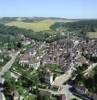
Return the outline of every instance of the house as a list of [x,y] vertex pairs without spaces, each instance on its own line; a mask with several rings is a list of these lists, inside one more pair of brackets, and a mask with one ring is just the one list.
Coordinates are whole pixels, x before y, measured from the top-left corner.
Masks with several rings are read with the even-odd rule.
[[33,68],[37,70],[40,65],[40,59],[37,55],[37,57],[33,55],[30,53],[26,53],[22,55],[20,59],[19,64],[21,64],[23,66],[28,65],[29,68],[33,67]]
[[16,80],[14,81],[18,81],[18,80],[20,76],[21,75],[17,75],[13,72],[11,72],[11,76]]
[[3,57],[2,59],[1,57],[0,62],[3,63],[4,61]]
[[3,85],[5,80],[4,78],[0,78],[0,91],[3,91],[4,89]]
[[83,86],[76,86],[75,89],[78,93],[83,94],[87,94],[88,90]]
[[13,94],[13,100],[19,100],[20,95],[19,95],[18,91],[14,91]]
[[32,67],[37,70],[39,68],[40,64],[40,60],[35,58],[36,57],[32,58],[29,62],[29,67]]
[[46,74],[45,77],[45,81],[46,83],[51,85],[53,81],[53,73],[48,69]]
[[0,78],[0,84],[4,84],[5,79],[4,78]]
[[27,39],[23,41],[22,40],[22,44],[25,46],[29,45],[30,43],[31,45],[31,41]]
[[93,100],[97,100],[97,94],[95,94],[97,93],[93,94]]
[[19,63],[22,65],[28,64],[26,65],[30,64],[29,63],[30,58],[31,60],[31,56],[27,53],[25,53],[25,54],[21,56]]

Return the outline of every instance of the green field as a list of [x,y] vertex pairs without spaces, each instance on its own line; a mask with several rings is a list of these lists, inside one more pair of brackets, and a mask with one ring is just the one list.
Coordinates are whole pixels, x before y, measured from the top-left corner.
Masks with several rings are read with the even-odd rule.
[[31,23],[30,21],[30,23],[26,22],[18,21],[14,21],[4,24],[10,26],[15,26],[19,28],[31,29],[32,30],[36,32],[43,31],[45,31],[50,30],[50,26],[54,24],[56,22],[71,22],[71,20],[53,20],[50,19],[46,20],[34,22]]
[[87,35],[87,37],[92,38],[97,38],[97,32],[88,32]]

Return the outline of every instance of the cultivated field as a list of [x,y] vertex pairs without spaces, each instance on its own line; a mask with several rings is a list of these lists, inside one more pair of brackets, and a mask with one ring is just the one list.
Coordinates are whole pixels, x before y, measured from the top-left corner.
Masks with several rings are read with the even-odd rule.
[[50,19],[46,20],[34,22],[30,23],[32,22],[28,23],[29,22],[16,21],[10,22],[4,25],[13,26],[15,26],[21,28],[30,29],[36,32],[43,31],[45,31],[50,30],[50,26],[54,24],[56,22],[73,22],[70,20],[53,20]]
[[97,38],[97,32],[88,32],[87,35],[87,37],[92,38]]

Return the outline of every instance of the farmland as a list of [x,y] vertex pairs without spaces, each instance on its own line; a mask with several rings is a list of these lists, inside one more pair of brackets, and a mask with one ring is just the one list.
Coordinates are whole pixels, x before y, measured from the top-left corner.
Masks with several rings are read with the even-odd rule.
[[72,20],[57,20],[48,19],[40,21],[30,22],[16,21],[14,21],[4,24],[10,26],[15,26],[19,28],[31,29],[32,30],[36,32],[42,31],[46,31],[51,30],[50,27],[51,26],[56,22],[69,22]]

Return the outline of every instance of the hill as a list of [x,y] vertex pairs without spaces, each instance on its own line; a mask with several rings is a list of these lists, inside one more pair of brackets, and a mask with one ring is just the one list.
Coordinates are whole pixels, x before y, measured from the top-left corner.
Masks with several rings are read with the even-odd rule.
[[70,22],[74,21],[74,20],[62,18],[55,18],[49,17],[51,18],[39,17],[40,18],[36,17],[32,18],[28,18],[22,17],[24,18],[19,18],[15,17],[17,18],[13,18],[9,20],[7,19],[9,21],[4,21],[6,22],[5,25],[10,26],[15,26],[19,28],[31,29],[32,30],[36,32],[45,31],[52,30],[49,28],[57,22],[62,22],[67,23],[65,22]]
[[71,33],[69,34],[74,35],[78,36],[76,35],[80,36],[84,36],[82,37],[86,36],[90,38],[95,38],[93,37],[97,38],[97,20],[96,19],[94,20],[81,20],[73,22],[64,23],[62,22],[58,22],[51,26],[50,28],[53,30],[59,30],[57,29],[62,30],[66,33]]
[[19,28],[31,29],[32,30],[36,32],[48,30],[50,30],[50,26],[54,24],[54,21],[50,20],[42,20],[44,21],[35,22],[31,22],[33,23],[29,22],[17,21],[13,21],[6,24],[5,25],[11,26],[15,26]]

